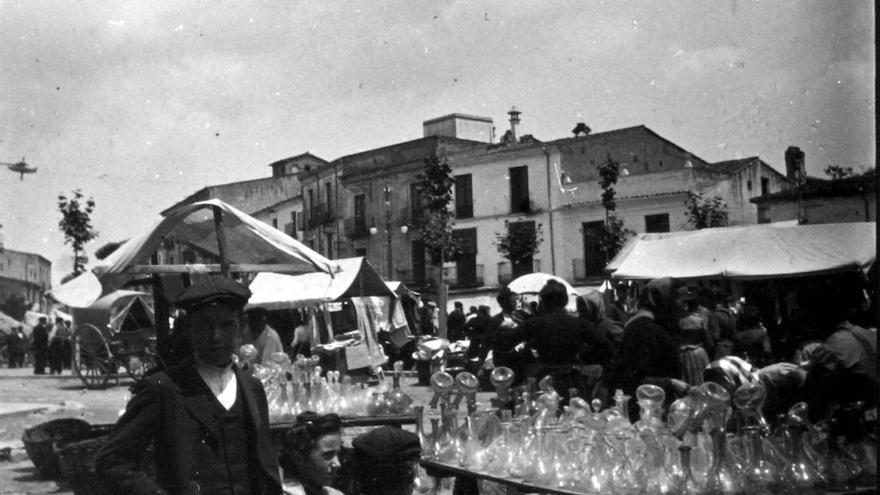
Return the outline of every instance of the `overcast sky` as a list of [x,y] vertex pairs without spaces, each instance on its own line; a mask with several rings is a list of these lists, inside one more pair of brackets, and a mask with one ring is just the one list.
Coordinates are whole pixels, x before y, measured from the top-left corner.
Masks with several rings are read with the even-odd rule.
[[0,218],[7,248],[39,253],[53,261],[56,281],[70,270],[70,253],[57,229],[56,195],[79,188],[98,203],[93,219],[100,236],[87,250],[137,234],[154,221],[160,211],[205,185],[270,176],[269,162],[308,151],[327,159],[421,137],[421,121],[455,112],[492,117],[501,135],[512,104],[522,111],[520,131],[544,140],[567,137],[577,121],[584,121],[596,132],[643,124],[704,159],[714,161],[757,155],[782,171],[784,150],[793,144],[805,151],[808,172],[817,176],[830,163],[857,168],[875,166],[874,9],[871,1],[559,1],[357,1],[206,2],[0,1],[0,161],[13,162],[23,157],[40,171],[20,181],[18,175],[0,171]]

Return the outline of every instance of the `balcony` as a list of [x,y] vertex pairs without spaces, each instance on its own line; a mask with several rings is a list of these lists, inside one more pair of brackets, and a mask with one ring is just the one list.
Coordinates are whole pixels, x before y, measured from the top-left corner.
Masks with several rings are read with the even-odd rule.
[[367,219],[363,217],[356,217],[354,218],[347,218],[344,222],[344,231],[346,236],[350,238],[358,238],[370,236]]
[[524,271],[521,273],[514,274],[513,271],[511,262],[507,261],[498,263],[498,283],[501,285],[505,285],[521,275],[528,273],[541,272],[541,264],[539,259],[534,259],[532,262],[531,271]]
[[330,204],[326,203],[321,203],[317,205],[315,213],[315,217],[316,225],[319,225],[331,223],[336,220],[335,212]]
[[[480,264],[474,265],[475,269],[472,273],[467,273],[459,269],[459,266],[444,267],[444,282],[452,289],[459,289],[480,287],[484,285],[484,266]],[[436,268],[428,267],[427,276],[433,279],[436,275]]]

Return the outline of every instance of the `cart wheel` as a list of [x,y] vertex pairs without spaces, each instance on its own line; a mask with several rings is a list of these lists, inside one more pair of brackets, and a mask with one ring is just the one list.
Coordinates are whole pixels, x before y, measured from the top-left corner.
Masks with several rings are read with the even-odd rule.
[[139,381],[145,374],[155,366],[155,361],[149,353],[145,353],[141,354],[133,354],[128,356],[125,363],[125,367],[128,374],[135,382]]
[[98,328],[90,324],[77,325],[73,338],[73,369],[89,390],[105,387],[113,370],[114,362],[106,340]]

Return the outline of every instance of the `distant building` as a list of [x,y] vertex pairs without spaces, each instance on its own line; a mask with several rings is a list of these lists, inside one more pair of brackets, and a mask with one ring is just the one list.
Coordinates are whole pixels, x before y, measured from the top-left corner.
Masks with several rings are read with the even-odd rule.
[[875,178],[876,170],[861,175],[835,180],[828,180],[808,177],[802,185],[782,191],[764,195],[751,199],[752,203],[756,205],[758,212],[758,222],[765,223],[792,220],[796,220],[803,224],[811,224],[876,221],[877,215],[876,203],[877,197]]
[[0,304],[12,299],[23,298],[29,309],[43,313],[48,313],[50,305],[47,299],[42,294],[51,288],[51,262],[41,255],[5,249],[0,249]]

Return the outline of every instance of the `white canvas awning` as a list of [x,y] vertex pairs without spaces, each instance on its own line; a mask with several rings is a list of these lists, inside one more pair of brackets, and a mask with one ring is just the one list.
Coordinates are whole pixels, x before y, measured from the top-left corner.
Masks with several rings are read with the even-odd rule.
[[[72,307],[88,307],[102,296],[124,287],[126,283],[137,277],[151,274],[220,273],[224,268],[230,272],[334,273],[338,268],[335,263],[282,232],[248,215],[217,198],[181,206],[171,211],[141,235],[127,241],[98,265],[68,283],[50,291],[48,295],[57,301]],[[197,253],[200,258],[216,260],[214,264],[199,263],[155,264],[151,262],[152,255],[168,241]]]
[[775,278],[866,270],[874,263],[876,246],[874,222],[812,225],[773,224],[718,228],[657,234],[640,234],[629,241],[607,268],[615,279],[652,279],[662,277],[691,278],[722,277],[740,279]]
[[334,260],[340,269],[332,277],[326,273],[311,273],[299,275],[290,275],[275,273],[259,273],[249,286],[252,294],[247,307],[260,307],[271,310],[304,307],[326,302],[335,301],[345,297],[387,296],[395,297],[394,293],[363,257]]

